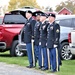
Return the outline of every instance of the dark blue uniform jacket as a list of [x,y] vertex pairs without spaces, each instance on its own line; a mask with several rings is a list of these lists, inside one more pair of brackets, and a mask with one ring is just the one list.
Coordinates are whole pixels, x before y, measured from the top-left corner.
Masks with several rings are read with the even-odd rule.
[[41,22],[37,21],[34,28],[34,41],[35,45],[37,45],[38,47],[39,43],[40,33],[40,30]]
[[41,47],[46,47],[47,39],[47,32],[48,22],[45,21],[41,26],[40,29],[40,37]]
[[56,46],[57,45],[59,44],[60,34],[60,28],[59,24],[58,24],[54,22],[50,25],[49,23],[47,30],[48,34],[47,35],[47,48],[53,48],[55,43]]
[[33,18],[32,20],[32,16],[26,23],[24,27],[24,42],[27,43],[31,43],[31,40],[34,35],[34,27],[36,22]]

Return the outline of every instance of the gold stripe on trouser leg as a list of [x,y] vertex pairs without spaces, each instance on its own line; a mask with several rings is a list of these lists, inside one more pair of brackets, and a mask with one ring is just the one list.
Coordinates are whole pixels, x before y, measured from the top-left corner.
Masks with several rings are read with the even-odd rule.
[[58,70],[58,51],[56,47],[56,58],[57,68],[57,72]]
[[34,42],[35,41],[31,40],[32,44],[32,52],[33,62],[33,66],[35,66],[35,60],[34,49]]
[[43,55],[43,51],[41,50],[42,62],[42,66],[44,66],[44,60]]
[[50,69],[50,58],[49,49],[47,47],[47,51],[48,63],[48,69]]

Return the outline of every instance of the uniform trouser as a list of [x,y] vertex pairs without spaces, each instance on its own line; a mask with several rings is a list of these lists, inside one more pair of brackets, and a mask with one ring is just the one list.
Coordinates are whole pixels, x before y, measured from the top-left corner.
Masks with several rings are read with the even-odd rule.
[[38,58],[39,66],[42,67],[42,59],[41,50],[41,46],[39,44],[39,53]]
[[27,43],[26,46],[28,58],[30,66],[33,66],[33,61],[32,52],[32,48],[31,43]]
[[39,55],[39,44],[38,47],[36,44],[35,46],[35,52],[34,50],[35,56],[36,61],[37,60]]
[[35,59],[37,60],[38,58],[38,63],[41,68],[42,66],[42,56],[41,53],[42,55],[41,50],[41,46],[38,45],[37,47],[35,44]]
[[56,49],[54,48],[50,49],[49,48],[50,57],[50,61],[52,68],[53,71],[56,71],[56,65],[57,67],[56,62]]
[[58,48],[58,55],[59,57],[58,56],[59,64],[60,65],[62,65],[61,56],[60,44],[59,43],[57,50]]
[[45,47],[40,49],[44,52],[43,53],[44,63],[44,68],[46,68],[47,70],[48,66],[48,59],[47,52],[47,48]]

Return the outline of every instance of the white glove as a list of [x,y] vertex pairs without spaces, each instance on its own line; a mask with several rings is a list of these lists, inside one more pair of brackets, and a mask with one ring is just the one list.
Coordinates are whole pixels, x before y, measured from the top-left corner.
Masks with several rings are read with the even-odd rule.
[[47,42],[46,45],[47,47]]
[[39,42],[39,45],[41,45],[41,42]]
[[34,42],[34,39],[30,40],[33,42]]
[[58,46],[54,44],[54,48],[56,48]]

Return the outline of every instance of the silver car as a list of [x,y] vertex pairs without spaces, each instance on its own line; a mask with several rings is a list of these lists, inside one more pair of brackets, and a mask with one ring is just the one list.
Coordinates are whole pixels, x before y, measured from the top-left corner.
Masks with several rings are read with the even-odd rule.
[[[60,50],[61,58],[65,60],[68,60],[72,58],[72,54],[70,50],[68,50],[69,43],[68,40],[68,33],[72,31],[70,30],[74,29],[72,28],[75,27],[74,23],[73,23],[75,20],[75,15],[56,15],[56,22],[59,23],[60,27]],[[23,35],[22,30],[21,33],[19,36],[19,49],[22,51],[26,50],[25,51],[27,50],[24,48],[26,48],[22,38],[24,37],[20,37]]]

